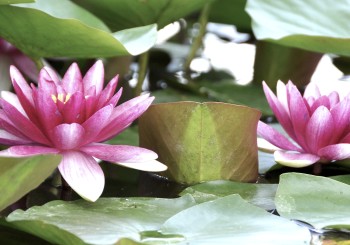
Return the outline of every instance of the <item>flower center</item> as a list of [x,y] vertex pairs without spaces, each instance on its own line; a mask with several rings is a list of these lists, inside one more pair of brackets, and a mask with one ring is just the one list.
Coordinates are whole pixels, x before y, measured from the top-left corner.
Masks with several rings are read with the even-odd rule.
[[55,103],[57,103],[57,101],[60,101],[65,104],[70,98],[71,96],[71,94],[66,94],[66,95],[62,93],[58,94],[57,96],[53,95],[51,95],[52,98]]

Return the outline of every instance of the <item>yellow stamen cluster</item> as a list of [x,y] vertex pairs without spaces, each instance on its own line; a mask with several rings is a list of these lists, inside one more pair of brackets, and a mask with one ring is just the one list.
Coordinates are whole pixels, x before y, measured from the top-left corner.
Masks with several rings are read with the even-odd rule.
[[60,101],[64,103],[64,104],[70,99],[71,95],[72,94],[66,94],[66,95],[61,93],[56,96],[57,95],[51,95],[52,99],[56,104],[58,100],[59,101]]

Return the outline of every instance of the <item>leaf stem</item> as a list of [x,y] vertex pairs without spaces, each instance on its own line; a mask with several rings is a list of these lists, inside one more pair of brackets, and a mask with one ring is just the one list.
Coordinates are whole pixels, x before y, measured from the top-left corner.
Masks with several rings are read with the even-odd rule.
[[136,97],[142,93],[142,89],[143,85],[146,75],[148,66],[149,53],[148,51],[144,53],[143,53],[139,56],[139,60],[138,64],[139,64],[138,76],[138,80],[134,91]]
[[195,37],[191,47],[190,51],[184,64],[184,70],[187,74],[190,70],[190,65],[196,54],[198,50],[202,45],[202,40],[205,34],[208,21],[208,17],[210,12],[210,8],[211,4],[207,3],[203,8],[200,15],[199,19],[199,23],[200,25],[198,35]]

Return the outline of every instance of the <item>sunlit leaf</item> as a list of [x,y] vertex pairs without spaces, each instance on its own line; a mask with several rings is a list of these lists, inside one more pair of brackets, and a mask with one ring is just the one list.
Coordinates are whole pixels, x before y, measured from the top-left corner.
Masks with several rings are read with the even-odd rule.
[[58,165],[60,161],[60,157],[58,156],[48,155],[50,156],[40,156],[29,158],[1,158],[0,171],[0,191],[1,195],[0,202],[0,210],[4,209],[9,205],[13,203],[38,186],[51,174]]
[[310,234],[308,230],[280,217],[268,213],[264,210],[254,206],[245,201],[238,195],[231,195],[212,201],[203,203],[187,209],[177,214],[166,221],[160,231],[164,234],[178,234],[184,236],[185,240],[181,244],[201,245],[206,244],[264,244],[288,244],[292,245],[301,244],[308,244],[310,240]]
[[239,194],[242,198],[251,203],[267,210],[271,210],[275,208],[274,201],[277,185],[275,184],[255,184],[234,182],[230,181],[219,180],[217,181],[212,181],[203,183],[186,188],[180,195],[191,194],[195,198],[196,202],[200,203],[212,200],[233,194]]
[[280,44],[323,53],[333,53],[346,55],[350,55],[350,48],[348,44],[350,37],[350,30],[348,20],[350,16],[349,2],[345,0],[336,1],[331,4],[322,4],[318,1],[297,1],[293,0],[275,1],[249,0],[247,3],[246,9],[252,20],[252,25],[253,31],[257,39],[272,41]]
[[140,141],[140,145],[156,152],[159,156],[159,160],[168,166],[168,170],[164,174],[177,182],[190,184],[205,181],[223,179],[229,179],[248,182],[256,180],[258,172],[257,165],[256,131],[257,123],[260,117],[260,112],[252,108],[230,104],[209,102],[210,103],[182,102],[177,102],[152,105],[140,119],[139,123]]
[[91,0],[73,0],[77,3],[90,11],[100,18],[114,31],[116,31],[129,28],[157,23],[159,28],[161,28],[170,23],[186,16],[201,9],[204,5],[213,0],[193,0],[189,1],[185,0],[162,0],[164,1],[154,0],[141,1],[139,0],[101,0],[97,1]]
[[34,4],[23,4],[15,6],[0,6],[0,36],[10,42],[22,51],[28,55],[36,58],[41,57],[73,57],[77,58],[90,57],[108,57],[122,55],[136,55],[146,51],[154,45],[157,35],[157,29],[156,25],[152,25],[125,30],[119,33],[110,33],[105,25],[97,18],[85,10],[70,1],[66,0],[55,1],[51,0],[39,0]]
[[316,229],[329,228],[350,228],[350,212],[349,208],[350,202],[350,186],[332,179],[318,176],[294,173],[289,173],[281,175],[280,182],[276,195],[275,203],[279,214],[286,218],[298,220],[308,223],[315,227]]
[[147,244],[262,244],[306,244],[310,239],[309,230],[286,219],[271,214],[242,200],[238,195],[232,195],[196,205],[190,194],[176,199],[137,198],[119,199],[100,199],[95,203],[90,203],[83,201],[68,202],[56,201],[47,204],[41,207],[34,207],[26,211],[16,211],[7,218],[7,226],[28,232],[55,244],[83,244],[82,242],[90,244],[115,244],[124,245]]
[[[92,203],[81,200],[72,202],[56,201],[48,203],[43,206],[33,207],[26,211],[18,210],[9,215],[7,220],[11,226],[18,229],[35,235],[53,243],[66,244],[81,244],[80,240],[90,244],[115,244],[119,239],[128,238],[139,242],[141,232],[151,230],[158,230],[163,223],[170,217],[182,210],[195,205],[195,201],[191,196],[187,195],[180,198],[174,199],[142,198],[129,198],[125,199],[119,198],[100,198],[97,202]],[[125,241],[119,244],[131,244]]]

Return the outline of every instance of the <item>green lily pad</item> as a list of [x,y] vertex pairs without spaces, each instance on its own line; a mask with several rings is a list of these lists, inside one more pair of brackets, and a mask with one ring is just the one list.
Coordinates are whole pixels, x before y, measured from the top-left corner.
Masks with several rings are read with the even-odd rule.
[[28,232],[53,243],[66,244],[117,244],[121,245],[148,244],[261,244],[305,244],[311,239],[308,229],[299,226],[293,222],[271,214],[246,202],[239,195],[232,195],[196,205],[190,194],[176,199],[135,198],[121,199],[114,198],[106,199],[102,198],[95,203],[89,203],[82,200],[71,202],[55,201],[40,207],[34,207],[24,212],[19,210],[12,213],[7,219],[6,226]]
[[60,162],[60,156],[48,155],[50,156],[38,156],[30,158],[1,158],[0,171],[0,191],[1,195],[0,202],[0,211],[8,206],[18,200],[30,191],[38,186],[48,177],[49,177],[56,168]]
[[350,229],[350,212],[349,208],[350,202],[350,186],[332,179],[324,177],[303,174],[295,173],[282,174],[280,178],[280,183],[276,194],[275,203],[279,214],[285,218],[303,221],[311,225],[317,229],[332,228],[340,229],[345,228]]
[[186,188],[180,195],[191,194],[195,198],[196,202],[200,203],[216,199],[222,197],[234,194],[238,194],[244,199],[252,204],[258,206],[267,210],[271,210],[275,209],[274,200],[275,195],[277,188],[277,184],[255,184],[235,182],[222,180],[212,181],[203,183]]
[[[123,238],[127,238],[138,241],[140,236],[139,232],[150,230],[155,230],[159,229],[160,225],[170,217],[182,210],[196,204],[194,200],[191,196],[187,195],[180,198],[174,199],[140,198],[100,198],[96,203],[91,203],[81,200],[72,202],[56,201],[51,202],[39,207],[32,207],[26,211],[18,210],[9,215],[7,220],[11,226],[18,229],[35,235],[53,243],[66,244],[78,244],[72,243],[72,239],[79,239],[85,243],[94,244],[112,244]],[[67,232],[71,233],[68,237]]]
[[307,229],[287,220],[269,213],[264,210],[254,206],[245,201],[238,195],[231,195],[212,201],[203,203],[187,209],[168,219],[160,230],[162,234],[181,234],[186,239],[181,244],[201,245],[206,244],[270,244],[290,244],[292,245],[309,243],[311,236]]
[[152,0],[143,1],[137,0],[104,0],[100,1],[88,0],[73,0],[78,4],[87,9],[100,18],[114,31],[157,23],[159,28],[161,28],[170,23],[186,16],[201,9],[205,4],[214,0],[193,0],[189,1],[185,0],[164,0],[166,1]]
[[72,57],[76,58],[95,57],[108,57],[122,55],[136,55],[146,51],[154,45],[157,37],[157,28],[155,24],[121,31],[113,34],[109,32],[108,28],[97,18],[82,8],[67,0],[58,1],[38,0],[33,4],[22,4],[14,6],[0,5],[0,36],[13,44],[23,52],[30,56],[35,58],[46,57]]
[[283,45],[295,47],[312,51],[324,53],[333,53],[345,55],[350,55],[350,48],[348,44],[350,37],[350,29],[347,19],[350,19],[350,11],[347,0],[339,0],[327,5],[321,4],[317,1],[297,1],[293,0],[273,1],[249,0],[247,3],[246,10],[252,19],[252,25],[253,31],[257,39],[271,41]]
[[176,102],[174,103],[168,103],[152,105],[142,116],[139,122],[140,142],[140,146],[153,150],[159,155],[159,160],[168,166],[168,170],[162,173],[176,182],[190,184],[199,183],[205,181],[224,179],[247,182],[255,182],[258,176],[256,137],[256,131],[257,123],[261,115],[259,111],[252,108],[232,104],[209,102],[205,103],[189,102]]

